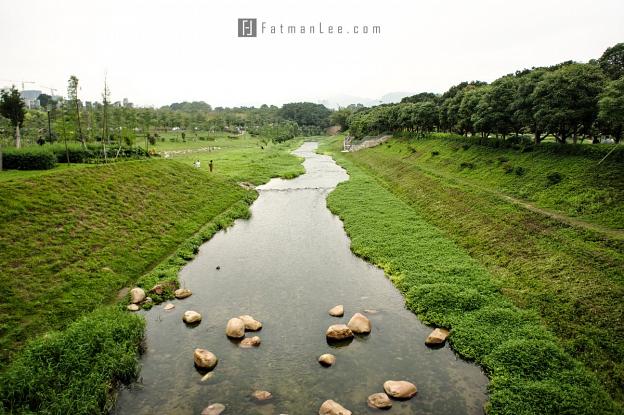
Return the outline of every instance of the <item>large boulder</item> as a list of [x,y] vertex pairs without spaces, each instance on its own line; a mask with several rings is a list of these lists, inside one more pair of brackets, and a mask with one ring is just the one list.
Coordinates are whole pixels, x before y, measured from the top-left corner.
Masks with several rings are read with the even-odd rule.
[[130,290],[130,301],[132,304],[136,304],[140,303],[145,300],[146,296],[146,295],[145,291],[141,288],[140,287],[136,287]]
[[190,311],[185,311],[182,318],[185,323],[190,324],[196,324],[200,322],[202,318],[201,314],[195,311],[189,310]]
[[367,399],[367,403],[369,407],[379,409],[388,409],[392,407],[392,402],[386,393],[376,393],[371,395]]
[[409,399],[417,394],[417,387],[412,383],[405,381],[396,381],[390,380],[385,382],[383,386],[386,393],[391,397],[397,399]]
[[215,403],[208,406],[202,410],[201,415],[219,415],[225,410],[225,406],[224,405],[219,403]]
[[342,406],[338,403],[332,400],[326,400],[321,406],[318,413],[320,415],[352,415],[352,412],[348,410]]
[[331,341],[341,341],[349,339],[353,337],[353,333],[351,329],[347,325],[341,324],[335,324],[337,325],[332,325],[327,329],[326,334],[327,339]]
[[425,341],[425,344],[429,346],[443,345],[445,342],[449,334],[448,330],[441,328],[435,328],[429,335]]
[[344,309],[343,305],[336,305],[328,311],[329,315],[335,317],[342,317],[344,314]]
[[188,297],[192,295],[192,291],[188,289],[184,288],[180,288],[174,291],[174,296],[178,299],[183,299]]
[[264,401],[270,400],[272,398],[272,394],[268,391],[261,390],[257,390],[252,393],[252,397],[257,401],[263,402]]
[[227,322],[226,329],[226,336],[233,338],[243,338],[245,335],[245,326],[243,320],[236,318],[232,318]]
[[356,313],[349,321],[347,325],[352,332],[358,334],[369,334],[371,331],[371,322],[367,317],[360,313]]
[[240,347],[244,348],[259,347],[261,343],[261,340],[259,336],[254,336],[250,338],[244,338],[239,344]]
[[319,363],[324,366],[327,367],[331,366],[335,363],[336,359],[337,358],[333,355],[329,353],[321,355],[318,359]]
[[237,318],[241,319],[244,323],[245,329],[251,331],[257,331],[261,329],[262,327],[262,323],[254,319],[252,316],[248,315],[242,315]]
[[194,350],[194,362],[197,367],[203,369],[212,370],[216,366],[218,362],[218,358],[211,352],[205,349],[198,348]]

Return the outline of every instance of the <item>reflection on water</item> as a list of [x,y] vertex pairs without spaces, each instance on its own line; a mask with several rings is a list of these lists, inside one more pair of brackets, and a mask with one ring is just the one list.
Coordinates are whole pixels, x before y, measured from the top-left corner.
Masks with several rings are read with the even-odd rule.
[[[315,154],[317,143],[305,143],[296,153],[305,158],[306,174],[292,180],[275,179],[259,188],[260,196],[253,205],[251,220],[238,220],[233,227],[218,234],[201,248],[198,256],[181,271],[181,285],[195,293],[185,300],[175,301],[175,310],[165,312],[162,304],[145,313],[147,319],[146,350],[138,383],[120,392],[115,414],[198,414],[210,403],[220,402],[226,405],[225,414],[315,414],[325,399],[333,399],[357,414],[377,412],[366,406],[366,396],[382,390],[384,380],[408,380],[418,384],[418,395],[410,401],[394,402],[392,414],[482,414],[487,380],[478,367],[458,359],[448,347],[432,350],[423,343],[431,329],[421,324],[413,314],[405,309],[402,297],[380,270],[353,255],[340,220],[329,212],[325,203],[326,196],[338,183],[349,179],[346,172],[329,157]],[[227,319],[248,313],[263,323],[260,348],[242,349],[224,335]],[[350,344],[328,345],[324,333],[329,325],[345,322],[356,312],[363,312],[372,320],[373,330],[369,336],[357,336]],[[210,350],[220,359],[212,377],[204,382],[193,364],[193,350],[198,347]],[[200,325],[187,327],[180,319],[185,310],[196,310],[204,316]],[[253,390],[269,390],[274,398],[261,406],[250,398]],[[319,365],[316,358],[327,351],[337,356],[337,363],[328,369]],[[337,318],[328,315],[327,310],[337,304],[345,304],[345,317]]]

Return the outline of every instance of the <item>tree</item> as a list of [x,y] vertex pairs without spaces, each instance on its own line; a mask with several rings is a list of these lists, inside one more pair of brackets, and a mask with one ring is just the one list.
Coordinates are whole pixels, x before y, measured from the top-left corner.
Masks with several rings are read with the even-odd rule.
[[331,113],[330,118],[330,123],[333,125],[339,125],[342,131],[349,129],[348,118],[354,112],[348,108],[341,108]]
[[591,134],[591,129],[596,120],[598,111],[598,98],[603,88],[605,80],[601,70],[597,66],[589,64],[580,64],[576,63],[563,66],[551,72],[546,73],[536,86],[532,96],[535,101],[536,109],[535,117],[541,120],[548,131],[554,135],[559,143],[565,144],[567,139],[572,137],[575,142],[579,133]]
[[601,123],[605,125],[605,131],[614,136],[616,142],[619,143],[622,137],[624,130],[624,77],[617,79],[608,83],[604,91],[601,95],[598,103],[599,109],[598,117]]
[[542,68],[539,68],[517,74],[518,85],[516,94],[512,104],[513,118],[517,122],[524,128],[529,130],[534,134],[534,144],[540,144],[544,130],[543,124],[536,115],[536,101],[533,92],[546,71]]
[[329,118],[332,112],[322,104],[316,104],[308,102],[300,102],[298,103],[292,103],[284,104],[280,110],[279,114],[282,118],[296,122],[299,126],[315,126],[319,128],[325,128],[329,126]]
[[79,81],[76,76],[72,75],[69,79],[68,84],[68,98],[70,105],[75,111],[75,117],[77,138],[85,147],[85,142],[84,137],[82,131],[80,113],[80,103],[78,97],[78,87]]
[[8,90],[3,90],[0,95],[0,114],[10,120],[11,124],[15,130],[15,144],[17,148],[21,148],[21,143],[20,128],[23,124],[25,115],[25,105],[23,100],[21,99],[19,91],[13,86]]
[[598,60],[598,64],[606,75],[612,80],[620,79],[624,74],[624,43],[620,43],[608,48]]

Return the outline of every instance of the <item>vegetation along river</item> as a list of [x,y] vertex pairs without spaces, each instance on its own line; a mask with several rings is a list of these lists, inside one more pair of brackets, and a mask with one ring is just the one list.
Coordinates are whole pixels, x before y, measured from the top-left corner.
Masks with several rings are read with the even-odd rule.
[[[215,402],[226,405],[225,414],[315,414],[326,399],[333,399],[357,414],[377,412],[366,405],[368,395],[382,391],[385,380],[407,380],[418,385],[418,394],[409,401],[394,401],[390,414],[482,414],[486,395],[487,378],[477,366],[457,358],[449,348],[429,349],[423,342],[432,329],[422,324],[413,313],[405,309],[403,297],[379,269],[352,254],[349,241],[340,220],[326,208],[326,197],[339,183],[348,180],[348,174],[329,157],[315,153],[317,143],[306,142],[294,153],[305,158],[305,174],[293,180],[274,179],[258,188],[260,195],[251,208],[251,219],[237,221],[230,229],[221,232],[201,247],[197,257],[181,271],[181,285],[192,290],[192,297],[174,301],[175,309],[166,312],[162,304],[145,313],[147,319],[146,346],[139,382],[120,392],[114,414],[200,414],[203,408]],[[346,323],[356,311],[364,314],[372,321],[372,333],[367,336],[356,336],[351,343],[338,347],[327,344],[325,333],[330,324]],[[247,334],[261,336],[262,342],[258,348],[244,349],[224,335],[227,320],[248,313],[264,324],[260,332]],[[194,368],[193,353],[195,348],[208,349],[220,359],[208,380]],[[197,310],[204,318],[198,326],[190,327],[181,322],[185,310]],[[269,390],[274,397],[264,403],[257,403],[250,395],[256,390]],[[323,367],[316,360],[323,353],[332,353],[338,358],[332,367]],[[342,303],[346,312],[342,318],[329,316],[328,309]]]

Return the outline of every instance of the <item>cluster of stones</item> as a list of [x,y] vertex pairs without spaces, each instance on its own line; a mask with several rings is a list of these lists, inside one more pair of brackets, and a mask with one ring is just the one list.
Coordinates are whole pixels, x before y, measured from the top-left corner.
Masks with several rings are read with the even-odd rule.
[[[139,287],[135,287],[130,290],[130,304],[126,307],[130,311],[137,311],[141,308],[140,306],[146,303],[150,303],[153,301],[151,297],[147,296],[145,290]],[[192,295],[191,289],[182,288],[175,290],[174,295],[177,299],[183,299]],[[165,289],[165,285],[161,284],[157,284],[148,292],[160,295],[164,294]],[[170,310],[176,307],[171,302],[165,306],[165,310]]]
[[262,328],[262,323],[258,321],[249,315],[242,315],[238,317],[230,319],[227,323],[225,332],[226,332],[227,337],[234,339],[242,339],[238,345],[242,348],[251,348],[260,346],[261,340],[259,336],[245,337],[245,333],[248,331],[256,332]]

